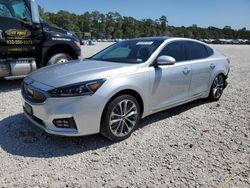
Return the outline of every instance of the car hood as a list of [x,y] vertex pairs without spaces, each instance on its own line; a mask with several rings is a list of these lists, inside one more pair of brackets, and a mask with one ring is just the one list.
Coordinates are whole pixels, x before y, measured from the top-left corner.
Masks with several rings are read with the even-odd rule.
[[39,82],[52,87],[59,87],[67,85],[81,82],[86,81],[100,79],[106,79],[117,76],[134,72],[138,69],[138,65],[133,64],[129,64],[109,62],[104,61],[86,60],[77,60],[66,63],[55,65],[48,66],[40,69],[30,74],[28,77],[35,81]]

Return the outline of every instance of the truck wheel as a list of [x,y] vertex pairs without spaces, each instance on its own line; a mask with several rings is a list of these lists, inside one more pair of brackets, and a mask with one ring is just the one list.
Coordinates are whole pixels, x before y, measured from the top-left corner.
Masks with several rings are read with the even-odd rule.
[[51,65],[56,64],[64,63],[69,61],[73,59],[72,58],[70,55],[63,53],[57,53],[59,54],[55,54],[50,57],[48,62],[47,65]]

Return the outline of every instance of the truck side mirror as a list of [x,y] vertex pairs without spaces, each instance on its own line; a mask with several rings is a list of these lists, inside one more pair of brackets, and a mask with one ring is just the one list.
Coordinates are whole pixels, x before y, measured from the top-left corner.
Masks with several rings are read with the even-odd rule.
[[30,4],[32,16],[32,22],[36,24],[39,24],[40,22],[40,18],[38,6],[35,0],[30,0]]

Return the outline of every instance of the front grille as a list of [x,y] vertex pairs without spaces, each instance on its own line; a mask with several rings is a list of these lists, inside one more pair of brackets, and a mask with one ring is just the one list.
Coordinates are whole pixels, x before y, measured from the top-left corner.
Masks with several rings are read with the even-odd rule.
[[43,103],[46,99],[46,97],[44,93],[33,87],[25,83],[23,83],[22,86],[22,94],[25,99],[33,103]]

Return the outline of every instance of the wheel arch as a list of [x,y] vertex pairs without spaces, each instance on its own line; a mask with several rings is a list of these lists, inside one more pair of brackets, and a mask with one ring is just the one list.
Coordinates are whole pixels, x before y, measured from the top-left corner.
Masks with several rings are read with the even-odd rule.
[[135,97],[139,104],[140,109],[140,113],[143,114],[144,112],[144,103],[142,97],[136,90],[130,89],[126,89],[119,91],[114,94],[108,101],[105,105],[104,109],[103,110],[102,115],[101,117],[103,118],[104,113],[109,103],[116,98],[122,95],[130,95],[134,97]]
[[209,90],[210,90],[212,86],[213,82],[216,77],[216,76],[221,75],[223,76],[225,82],[227,78],[227,73],[224,71],[218,71],[214,73],[211,77],[209,87],[210,85]]
[[66,53],[72,57],[72,59],[76,59],[78,58],[78,54],[75,51],[70,45],[64,44],[56,44],[52,46],[46,51],[44,58],[43,65],[45,66],[47,63],[50,57],[55,54],[60,53]]

